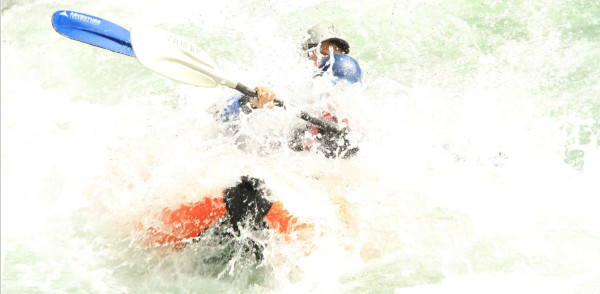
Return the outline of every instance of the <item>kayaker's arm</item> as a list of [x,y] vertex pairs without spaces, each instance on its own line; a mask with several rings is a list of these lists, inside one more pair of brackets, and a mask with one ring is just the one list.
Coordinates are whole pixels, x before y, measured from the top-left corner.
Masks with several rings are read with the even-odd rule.
[[311,124],[307,124],[306,127],[297,129],[293,131],[288,141],[288,147],[295,151],[309,151],[316,150],[328,158],[340,158],[345,159],[353,157],[360,150],[348,137],[350,130],[347,119],[341,120],[345,127],[338,127],[337,118],[330,114],[325,114],[322,119],[337,127],[335,128],[325,128]]
[[274,106],[272,102],[276,97],[273,91],[264,87],[256,87],[257,98],[244,94],[235,95],[228,99],[225,107],[221,110],[217,112],[219,119],[223,122],[228,122],[238,120],[240,111],[246,114],[250,113],[256,109],[265,107],[269,108],[273,108]]

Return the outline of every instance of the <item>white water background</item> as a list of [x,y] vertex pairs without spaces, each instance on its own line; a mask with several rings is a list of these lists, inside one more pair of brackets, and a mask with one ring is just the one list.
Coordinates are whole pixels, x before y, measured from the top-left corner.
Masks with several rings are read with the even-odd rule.
[[[2,1],[1,125],[2,293],[398,293],[599,293],[600,285],[600,227],[599,206],[600,147],[600,4],[596,1],[265,1]],[[285,110],[257,112],[243,129],[265,145],[282,140],[295,122],[294,111],[310,107],[316,92],[330,91],[341,115],[349,117],[361,149],[355,160],[332,160],[282,149],[266,155],[246,154],[237,150],[229,139],[218,135],[218,126],[206,109],[235,92],[225,88],[203,89],[183,85],[146,70],[137,60],[65,38],[51,29],[51,13],[62,8],[98,16],[128,28],[139,23],[155,25],[185,37],[207,51],[223,69],[247,85],[269,85],[292,106]],[[300,217],[313,220],[324,235],[313,240],[317,246],[308,257],[301,253],[301,244],[274,242],[266,252],[266,263],[258,268],[234,267],[213,274],[195,261],[202,247],[175,252],[140,247],[134,223],[150,218],[164,207],[198,199],[211,190],[230,186],[243,173],[263,178],[277,199]],[[313,81],[297,47],[307,28],[319,22],[334,23],[345,32],[363,71],[363,85],[341,90]],[[350,203],[348,215],[339,215],[339,201]],[[348,232],[344,220],[356,230]]]

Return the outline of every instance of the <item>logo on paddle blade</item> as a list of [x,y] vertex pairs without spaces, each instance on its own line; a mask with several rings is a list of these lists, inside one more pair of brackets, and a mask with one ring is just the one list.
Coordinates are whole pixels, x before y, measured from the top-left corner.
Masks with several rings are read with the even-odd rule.
[[166,35],[168,41],[175,45],[176,46],[195,55],[201,55],[202,51],[194,45],[191,43],[183,39],[173,35],[169,34]]
[[101,24],[101,21],[98,19],[85,15],[74,12],[71,12],[70,14],[70,18],[74,19],[91,24],[97,26]]

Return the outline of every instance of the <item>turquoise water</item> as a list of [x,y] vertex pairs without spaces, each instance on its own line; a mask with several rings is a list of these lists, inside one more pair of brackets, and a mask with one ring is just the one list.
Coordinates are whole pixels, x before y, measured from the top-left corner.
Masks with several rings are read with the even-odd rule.
[[[1,129],[2,293],[547,293],[597,293],[600,288],[600,232],[598,176],[600,172],[600,3],[596,1],[307,1],[123,1],[38,1],[2,1]],[[319,86],[313,89],[297,47],[307,28],[321,21],[333,22],[345,32],[364,73],[362,86],[332,94],[340,112],[351,120],[362,149],[357,158],[345,162],[278,149],[266,155],[243,154],[219,134],[207,108],[234,92],[223,88],[203,89],[182,85],[146,70],[137,60],[64,38],[51,29],[50,16],[58,9],[75,10],[107,19],[128,28],[139,23],[154,25],[186,37],[213,56],[218,65],[248,85],[269,85],[294,108],[308,107]],[[262,177],[280,200],[299,217],[314,220],[320,233],[309,256],[302,254],[303,244],[274,239],[265,254],[265,263],[256,266],[239,259],[234,265],[203,264],[207,248],[191,247],[175,252],[143,246],[135,224],[148,221],[164,207],[201,198],[210,190],[231,185],[241,173]],[[294,121],[293,111],[273,110],[252,118],[244,128],[263,145],[278,141]],[[348,204],[347,214],[340,214],[339,203]]]

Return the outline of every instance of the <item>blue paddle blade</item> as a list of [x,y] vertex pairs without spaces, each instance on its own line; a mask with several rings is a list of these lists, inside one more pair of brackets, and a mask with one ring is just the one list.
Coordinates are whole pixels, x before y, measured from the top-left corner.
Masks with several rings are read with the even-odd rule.
[[126,29],[113,23],[97,17],[73,11],[61,10],[54,13],[52,17],[52,25],[57,32],[69,38],[130,56],[135,56],[130,39],[130,32]]

